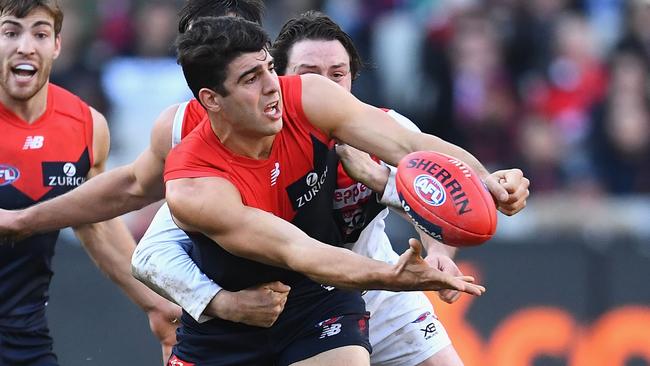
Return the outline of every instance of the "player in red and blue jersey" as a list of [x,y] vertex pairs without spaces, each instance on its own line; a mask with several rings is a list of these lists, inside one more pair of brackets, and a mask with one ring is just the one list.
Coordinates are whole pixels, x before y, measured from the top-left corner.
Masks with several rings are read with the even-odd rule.
[[[16,1],[0,2],[0,122],[3,132],[3,142],[0,146],[0,207],[4,209],[21,209],[66,193],[102,171],[108,154],[109,140],[107,124],[103,116],[70,92],[49,83],[50,71],[54,60],[59,54],[61,45],[60,32],[63,14],[55,1]],[[53,351],[45,314],[52,271],[52,260],[58,229],[30,236],[22,240],[0,245],[0,365],[57,365],[57,360]],[[166,338],[169,347],[174,328],[170,321],[163,319],[162,311],[176,312],[176,306],[163,299],[130,277],[128,259],[134,247],[133,240],[120,220],[100,224],[77,227],[76,233],[99,266],[141,306],[148,310],[152,324],[162,339]]]
[[[201,124],[170,152],[165,166],[166,198],[177,223],[194,241],[193,251],[209,250],[211,255],[193,255],[204,272],[228,289],[266,280],[287,281],[292,287],[284,312],[270,329],[237,327],[235,323],[215,319],[201,324],[192,323],[185,316],[174,353],[181,361],[199,365],[220,364],[284,364],[308,362],[365,364],[369,362],[367,342],[359,338],[359,326],[341,324],[340,319],[360,319],[354,304],[354,294],[330,287],[399,290],[452,288],[475,294],[476,287],[453,279],[428,266],[419,256],[420,244],[413,240],[409,249],[395,266],[369,259],[318,241],[313,237],[327,232],[330,215],[311,217],[310,210],[323,211],[323,205],[331,202],[331,193],[324,189],[328,180],[327,148],[333,146],[332,138],[366,149],[392,165],[410,151],[438,148],[439,139],[403,128],[384,112],[360,102],[339,86],[320,76],[304,75],[277,79],[268,49],[268,38],[259,25],[232,17],[198,19],[177,42],[178,58],[190,89],[208,112],[209,120]],[[506,191],[470,154],[449,145],[480,173],[492,190],[508,195]],[[305,306],[315,302],[319,304],[316,309]],[[304,231],[291,224],[299,222]],[[282,167],[288,170],[283,179]],[[273,174],[279,165],[280,174]]]

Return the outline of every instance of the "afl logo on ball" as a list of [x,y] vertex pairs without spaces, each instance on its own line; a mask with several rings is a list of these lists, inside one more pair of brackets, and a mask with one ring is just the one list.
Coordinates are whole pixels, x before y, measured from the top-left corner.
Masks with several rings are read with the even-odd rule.
[[430,205],[435,206],[440,206],[446,201],[446,193],[441,183],[431,176],[426,174],[421,174],[415,178],[413,183],[415,191],[421,200]]

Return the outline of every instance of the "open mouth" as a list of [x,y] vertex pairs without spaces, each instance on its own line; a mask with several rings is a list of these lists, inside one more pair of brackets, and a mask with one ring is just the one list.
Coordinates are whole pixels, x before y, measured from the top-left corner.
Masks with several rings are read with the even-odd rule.
[[33,65],[29,64],[19,64],[11,68],[12,73],[16,76],[17,79],[22,80],[27,80],[31,78],[35,75],[38,70]]
[[279,106],[279,100],[274,102],[266,105],[265,109],[264,110],[264,114],[273,119],[278,119],[281,114],[281,112]]

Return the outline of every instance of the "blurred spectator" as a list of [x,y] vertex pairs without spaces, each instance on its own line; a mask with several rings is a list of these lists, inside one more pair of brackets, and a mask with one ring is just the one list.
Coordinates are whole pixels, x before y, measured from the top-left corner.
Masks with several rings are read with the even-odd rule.
[[625,194],[636,192],[650,193],[650,119],[648,79],[648,63],[641,50],[623,49],[614,54],[610,68],[611,81],[606,102],[595,110],[595,125],[591,138],[591,154],[600,180],[608,193]]
[[86,102],[104,114],[109,113],[109,104],[100,83],[100,76],[99,65],[94,53],[90,52],[88,46],[92,41],[93,32],[83,32],[90,25],[83,19],[88,19],[80,8],[71,6],[66,3],[64,20],[61,33],[63,50],[56,61],[51,76],[51,81],[83,97]]
[[114,148],[109,161],[111,166],[120,165],[134,160],[141,151],[149,145],[148,136],[154,121],[160,112],[169,105],[191,98],[191,94],[173,54],[172,48],[176,33],[178,4],[174,1],[159,1],[140,2],[135,14],[133,42],[130,46],[124,47],[121,51],[129,50],[129,54],[108,59],[102,73],[102,83],[112,105],[110,119],[115,127],[113,132]]
[[495,167],[512,157],[514,153],[514,142],[516,138],[516,103],[510,77],[502,59],[502,50],[498,35],[491,21],[478,9],[462,15],[456,20],[450,47],[451,55],[451,68],[453,84],[453,95],[454,121],[459,132],[458,143],[473,153],[488,166]]

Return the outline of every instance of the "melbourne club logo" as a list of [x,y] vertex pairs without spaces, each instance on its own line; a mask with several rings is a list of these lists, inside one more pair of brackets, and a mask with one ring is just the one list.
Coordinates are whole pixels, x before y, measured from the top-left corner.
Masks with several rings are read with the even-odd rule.
[[12,166],[8,165],[0,164],[0,186],[3,186],[11,184],[20,178],[20,171],[16,168]]
[[441,183],[430,175],[425,174],[421,174],[414,179],[413,186],[416,193],[423,201],[432,206],[440,206],[446,201],[446,193]]

